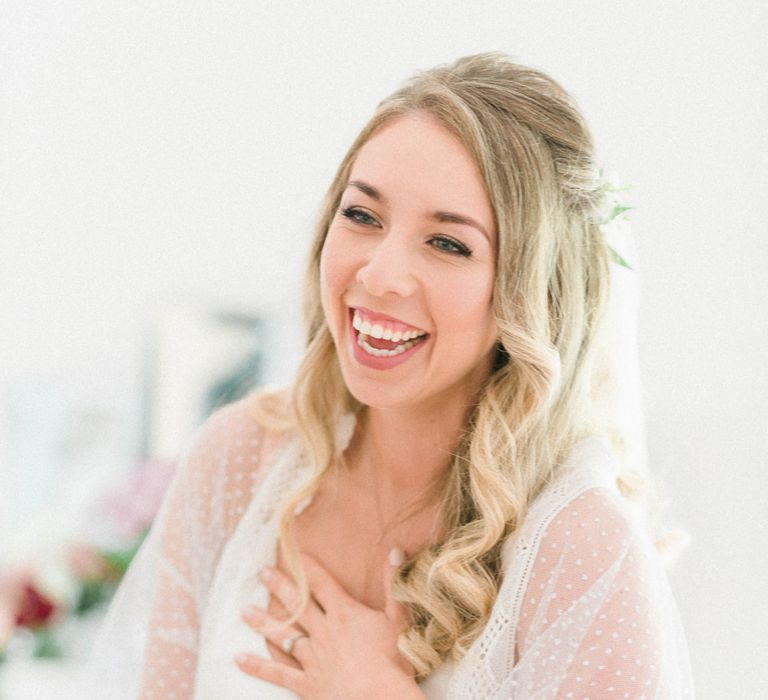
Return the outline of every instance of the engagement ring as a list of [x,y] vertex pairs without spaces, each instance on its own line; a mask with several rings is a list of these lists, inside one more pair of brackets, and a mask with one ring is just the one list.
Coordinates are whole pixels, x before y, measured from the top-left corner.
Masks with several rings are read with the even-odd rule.
[[304,634],[300,634],[289,638],[286,638],[282,641],[281,646],[282,650],[287,654],[291,656],[293,647],[296,641],[297,640],[304,637],[308,636]]

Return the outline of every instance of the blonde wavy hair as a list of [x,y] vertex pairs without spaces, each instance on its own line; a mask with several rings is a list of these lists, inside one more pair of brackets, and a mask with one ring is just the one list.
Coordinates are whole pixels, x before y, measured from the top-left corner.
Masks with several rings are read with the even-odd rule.
[[[344,385],[333,341],[320,304],[320,258],[328,228],[337,211],[350,169],[360,148],[386,123],[415,111],[428,112],[461,141],[478,165],[494,211],[498,245],[493,305],[500,336],[496,362],[438,490],[445,536],[439,543],[428,545],[400,567],[392,593],[411,611],[412,624],[399,638],[399,649],[415,668],[417,679],[425,678],[446,659],[458,660],[484,629],[501,583],[501,546],[522,521],[531,502],[557,474],[564,456],[579,439],[598,433],[608,436],[619,455],[626,453],[623,437],[600,408],[615,383],[599,339],[609,297],[611,255],[598,221],[604,195],[593,158],[593,139],[573,99],[559,84],[540,71],[516,63],[498,52],[470,56],[417,74],[382,102],[342,160],[322,207],[306,274],[305,305],[307,348],[289,396],[269,392],[257,397],[256,417],[273,428],[295,430],[314,469],[314,478],[285,502],[280,523],[281,550],[306,602],[310,595],[293,531],[294,510],[316,490],[338,458],[337,425],[342,414],[364,410]],[[620,479],[621,491],[628,496],[636,495],[645,484],[635,477]]]

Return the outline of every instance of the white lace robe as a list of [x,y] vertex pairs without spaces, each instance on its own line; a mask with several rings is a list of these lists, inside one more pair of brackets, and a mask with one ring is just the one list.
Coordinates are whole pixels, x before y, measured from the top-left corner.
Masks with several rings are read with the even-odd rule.
[[[537,698],[621,699],[693,698],[693,688],[684,634],[661,562],[645,533],[639,516],[615,488],[615,459],[604,439],[595,435],[575,446],[560,477],[536,499],[519,530],[504,546],[504,578],[488,624],[462,661],[445,664],[420,685],[429,700],[517,700]],[[296,697],[292,692],[244,674],[234,663],[234,654],[245,649],[267,657],[266,641],[240,619],[240,609],[249,602],[266,608],[269,596],[256,574],[264,565],[275,565],[280,501],[310,473],[297,457],[296,444],[270,440],[249,416],[247,399],[220,409],[202,426],[188,450],[152,530],[117,592],[83,681],[102,697],[174,700],[282,700]],[[342,445],[350,439],[353,418],[340,426]]]

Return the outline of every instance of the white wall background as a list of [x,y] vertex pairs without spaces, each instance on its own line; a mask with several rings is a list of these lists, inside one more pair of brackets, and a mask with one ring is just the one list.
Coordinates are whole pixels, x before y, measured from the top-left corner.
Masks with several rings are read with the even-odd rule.
[[[137,1],[34,2],[3,0],[0,4],[0,389],[7,400],[21,384],[89,407],[124,450],[131,444],[146,330],[164,299],[192,299],[268,310],[284,318],[285,338],[295,340],[296,296],[311,222],[337,162],[378,101],[415,70],[481,50],[503,50],[552,74],[576,96],[591,124],[604,163],[632,184],[633,219],[644,276],[640,331],[651,459],[666,480],[672,523],[688,528],[693,540],[671,575],[689,638],[699,698],[758,698],[768,689],[765,591],[768,482],[767,264],[766,175],[768,168],[767,7],[764,3],[470,2],[356,2],[336,0],[314,3]],[[278,381],[286,378],[299,351],[294,342],[268,372]]]

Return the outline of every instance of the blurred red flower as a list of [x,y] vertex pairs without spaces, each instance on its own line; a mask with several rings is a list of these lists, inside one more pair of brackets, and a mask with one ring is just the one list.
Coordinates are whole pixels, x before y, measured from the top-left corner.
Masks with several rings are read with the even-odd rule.
[[57,609],[55,604],[39,592],[28,580],[23,583],[17,593],[16,608],[16,625],[34,628],[44,625],[52,619]]

